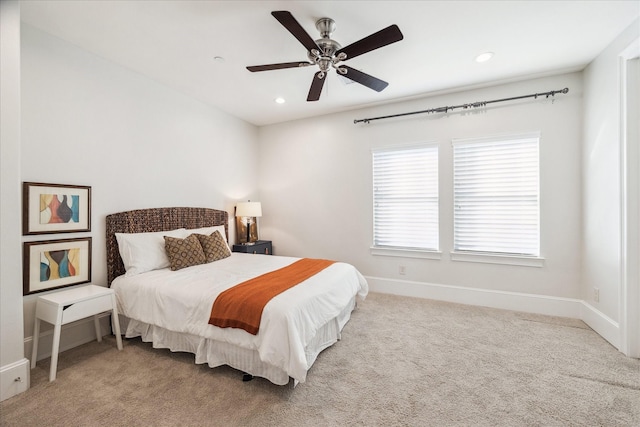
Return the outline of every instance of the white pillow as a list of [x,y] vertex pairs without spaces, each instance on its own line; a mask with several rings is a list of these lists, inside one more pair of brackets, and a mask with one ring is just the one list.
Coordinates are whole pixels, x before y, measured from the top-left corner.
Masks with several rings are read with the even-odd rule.
[[126,272],[125,276],[131,276],[158,269],[170,267],[170,262],[166,254],[164,236],[180,238],[184,238],[188,236],[187,231],[183,228],[174,230],[159,232],[137,233],[115,233],[119,248],[119,250]]
[[186,230],[188,234],[201,234],[209,236],[216,231],[219,231],[227,245],[228,246],[229,246],[226,234],[224,225],[220,225],[222,226],[217,226],[207,227],[195,229],[188,229]]

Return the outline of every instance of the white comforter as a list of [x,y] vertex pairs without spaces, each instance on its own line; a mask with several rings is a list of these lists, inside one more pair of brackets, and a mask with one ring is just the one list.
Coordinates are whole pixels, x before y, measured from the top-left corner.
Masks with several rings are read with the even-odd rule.
[[115,279],[110,287],[115,290],[120,312],[130,318],[173,331],[225,342],[241,347],[258,351],[262,361],[282,369],[295,379],[303,383],[309,368],[305,354],[305,348],[319,329],[341,312],[356,295],[363,300],[369,291],[365,278],[352,266],[344,263],[335,263],[309,279],[275,297],[266,305],[262,315],[260,329],[255,336],[241,329],[231,328],[221,328],[208,324],[212,305],[219,293],[237,284],[257,276],[290,264],[299,258],[234,253],[229,257],[215,262],[173,271],[167,269],[157,270],[130,277],[122,276]]

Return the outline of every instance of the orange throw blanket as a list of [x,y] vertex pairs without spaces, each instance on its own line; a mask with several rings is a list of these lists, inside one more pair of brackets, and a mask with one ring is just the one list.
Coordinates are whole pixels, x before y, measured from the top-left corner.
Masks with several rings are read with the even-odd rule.
[[213,303],[210,318],[208,323],[220,327],[230,327],[241,328],[254,335],[258,333],[263,310],[266,304],[274,297],[309,278],[334,263],[335,261],[320,259],[312,259],[304,258],[282,268],[272,271],[239,284],[222,292]]

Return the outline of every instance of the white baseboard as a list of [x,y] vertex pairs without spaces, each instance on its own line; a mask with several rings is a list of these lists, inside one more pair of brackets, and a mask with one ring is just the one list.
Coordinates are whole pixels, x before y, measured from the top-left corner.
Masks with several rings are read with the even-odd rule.
[[581,312],[580,318],[596,332],[615,347],[616,349],[620,349],[620,327],[618,322],[616,322],[607,316],[585,301],[582,301]]
[[581,300],[576,299],[502,291],[447,285],[372,277],[366,277],[371,291],[383,293],[424,298],[457,303],[540,314],[574,318],[580,318],[582,304]]
[[[59,350],[60,353],[83,344],[96,340],[96,333],[92,315],[90,317],[68,324],[62,326]],[[45,331],[41,331],[38,344],[38,354],[36,360],[44,359],[51,356],[53,337],[53,328]],[[99,315],[102,335],[106,335],[110,330],[109,321],[111,313],[107,312]],[[27,357],[31,358],[33,340],[33,335],[24,339],[24,353]],[[44,325],[47,323],[43,322],[40,324]]]
[[29,360],[23,358],[13,363],[0,367],[0,401],[3,401],[9,398],[26,391],[30,386],[30,367]]
[[492,290],[410,281],[371,277],[366,277],[371,291],[390,294],[431,299],[456,303],[479,306],[579,319],[583,321],[618,350],[620,345],[620,331],[619,324],[583,300],[522,293]]

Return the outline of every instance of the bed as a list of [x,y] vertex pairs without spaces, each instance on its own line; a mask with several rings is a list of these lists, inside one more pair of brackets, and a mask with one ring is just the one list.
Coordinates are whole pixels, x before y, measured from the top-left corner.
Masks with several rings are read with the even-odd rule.
[[[214,367],[227,365],[252,376],[262,377],[278,385],[305,382],[307,374],[320,352],[339,340],[342,331],[357,303],[366,297],[368,290],[366,279],[352,266],[341,262],[334,262],[298,284],[270,299],[259,318],[259,329],[250,333],[239,327],[220,327],[208,323],[209,315],[213,319],[212,304],[229,289],[274,271],[291,267],[303,261],[299,258],[229,252],[221,259],[174,270],[168,267],[135,269],[141,264],[132,262],[128,246],[122,246],[125,238],[148,242],[157,235],[194,236],[209,235],[213,229],[223,236],[228,246],[228,214],[224,211],[206,208],[178,207],[134,210],[107,215],[106,223],[107,274],[109,286],[115,290],[119,311],[125,319],[124,331],[127,338],[140,337],[143,341],[153,343],[154,347],[195,354],[195,363]],[[149,262],[157,248],[141,245],[137,248],[138,254],[144,249],[144,262]],[[188,239],[176,237],[182,243]]]

